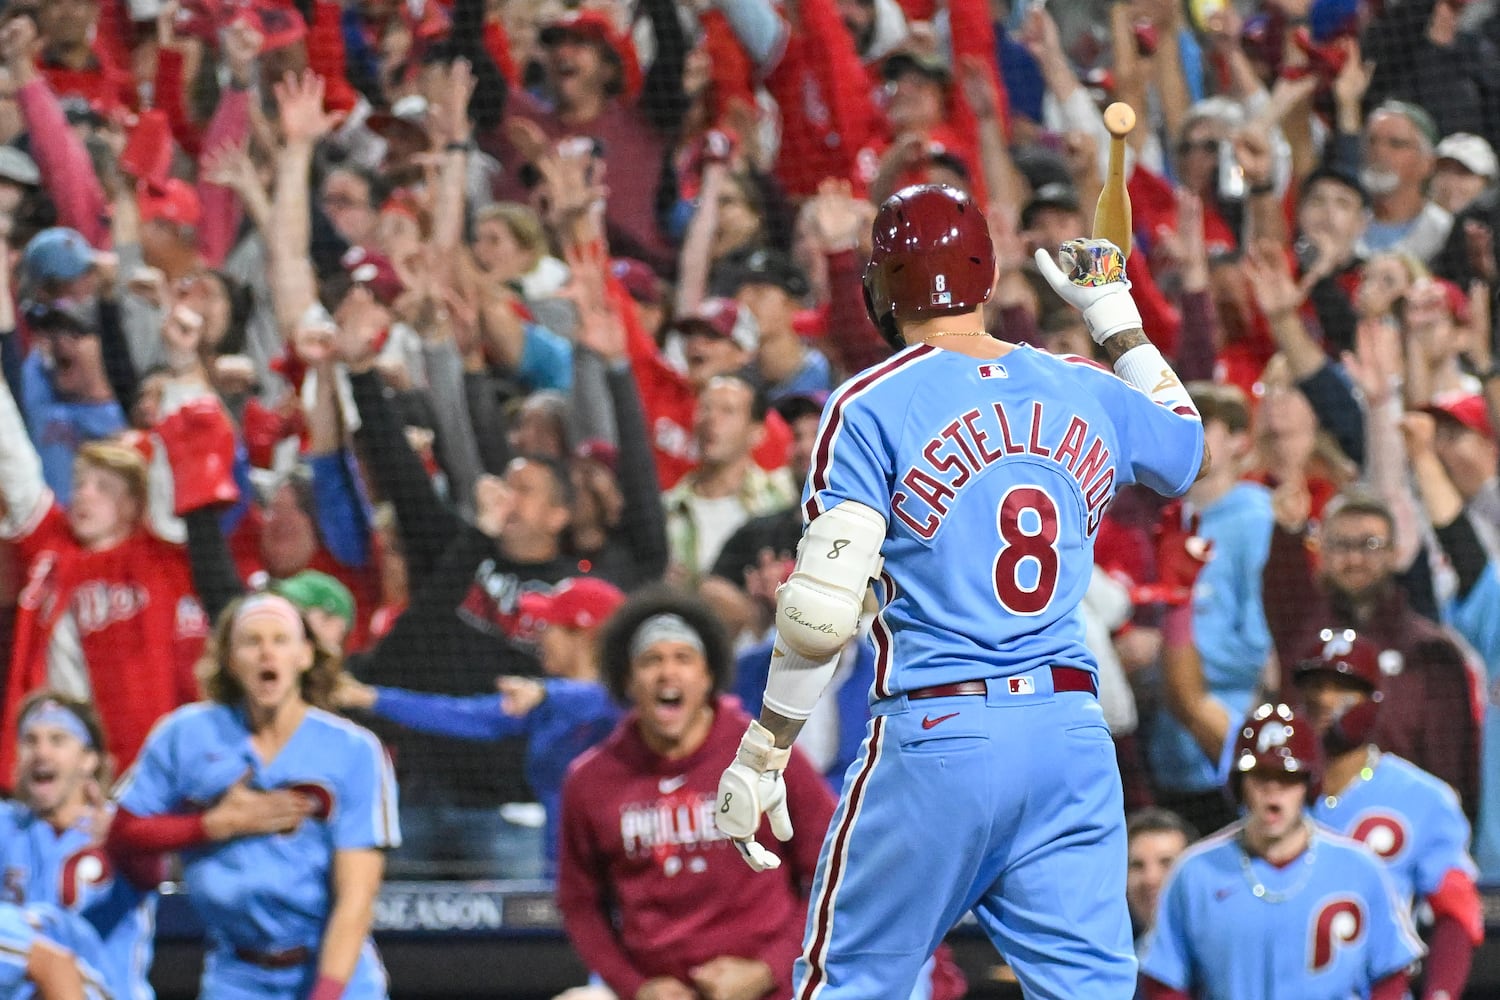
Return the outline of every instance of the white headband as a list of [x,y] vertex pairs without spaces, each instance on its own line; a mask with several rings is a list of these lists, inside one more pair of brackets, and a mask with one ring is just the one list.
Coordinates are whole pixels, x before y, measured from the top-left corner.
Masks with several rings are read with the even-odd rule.
[[701,636],[686,620],[679,615],[671,613],[662,613],[650,617],[637,628],[631,641],[630,650],[630,658],[634,660],[656,643],[666,641],[681,642],[693,647],[702,655],[706,652]]

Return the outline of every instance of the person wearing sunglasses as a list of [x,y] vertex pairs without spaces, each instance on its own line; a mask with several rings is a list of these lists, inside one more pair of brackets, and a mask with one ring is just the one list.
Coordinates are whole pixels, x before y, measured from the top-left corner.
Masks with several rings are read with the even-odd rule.
[[1349,488],[1329,502],[1315,531],[1296,490],[1279,490],[1272,502],[1277,521],[1262,579],[1266,594],[1277,597],[1264,603],[1281,670],[1281,691],[1293,689],[1292,667],[1322,627],[1353,628],[1378,646],[1386,683],[1385,702],[1369,737],[1375,744],[1406,759],[1450,784],[1458,793],[1471,820],[1478,803],[1478,736],[1468,670],[1460,647],[1435,622],[1414,608],[1405,578],[1427,572],[1424,558],[1410,568],[1399,566],[1394,545],[1395,518],[1389,505],[1373,494]]

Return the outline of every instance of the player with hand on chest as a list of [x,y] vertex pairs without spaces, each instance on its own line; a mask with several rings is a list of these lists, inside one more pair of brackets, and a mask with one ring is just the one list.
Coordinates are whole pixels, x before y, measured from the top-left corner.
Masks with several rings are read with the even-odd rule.
[[282,596],[260,593],[232,602],[220,616],[204,688],[210,700],[183,707],[161,720],[117,790],[118,810],[109,841],[115,852],[180,850],[190,900],[206,928],[208,945],[201,993],[216,999],[385,1000],[388,983],[369,933],[384,868],[383,849],[398,845],[395,783],[384,751],[371,733],[325,710],[338,670],[332,654],[315,643],[298,609]]
[[54,920],[75,925],[71,933],[85,938],[96,937],[99,970],[114,994],[122,1000],[147,1000],[154,995],[148,979],[153,950],[155,892],[162,876],[159,856],[141,855],[121,866],[103,847],[113,811],[104,802],[102,789],[108,782],[104,732],[92,704],[50,691],[38,691],[27,697],[18,711],[17,799],[0,805],[0,860],[6,901],[21,905],[50,904],[60,909]]
[[1321,791],[1323,764],[1318,738],[1309,720],[1282,703],[1257,706],[1238,731],[1231,764],[1230,783],[1245,807],[1246,817],[1188,849],[1179,860],[1161,896],[1156,925],[1141,965],[1148,1000],[1313,1000],[1356,996],[1379,1000],[1405,1000],[1409,968],[1424,952],[1383,865],[1362,846],[1315,824],[1306,807]]
[[1294,679],[1306,704],[1308,717],[1320,736],[1328,760],[1321,794],[1310,802],[1310,813],[1317,821],[1363,844],[1385,863],[1399,899],[1412,908],[1424,902],[1432,914],[1427,957],[1423,964],[1421,1000],[1446,1000],[1463,995],[1475,948],[1482,942],[1484,930],[1482,906],[1475,883],[1477,869],[1468,852],[1470,829],[1455,792],[1447,784],[1398,756],[1383,752],[1368,739],[1385,696],[1379,645],[1349,629],[1326,627],[1294,667]]

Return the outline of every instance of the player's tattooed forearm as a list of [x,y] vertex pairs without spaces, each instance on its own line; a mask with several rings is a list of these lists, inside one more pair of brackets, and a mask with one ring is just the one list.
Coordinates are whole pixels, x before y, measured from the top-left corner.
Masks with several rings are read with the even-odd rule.
[[1141,328],[1123,330],[1107,338],[1101,346],[1111,362],[1115,362],[1129,350],[1149,343],[1148,339]]

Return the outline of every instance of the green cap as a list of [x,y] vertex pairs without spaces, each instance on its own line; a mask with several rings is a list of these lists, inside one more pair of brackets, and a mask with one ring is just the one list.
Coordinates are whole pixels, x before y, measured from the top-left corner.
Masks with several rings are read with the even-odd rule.
[[352,594],[346,586],[330,575],[314,570],[304,570],[287,579],[274,583],[270,589],[288,599],[304,612],[314,609],[318,609],[341,618],[352,625],[355,615],[355,602]]

